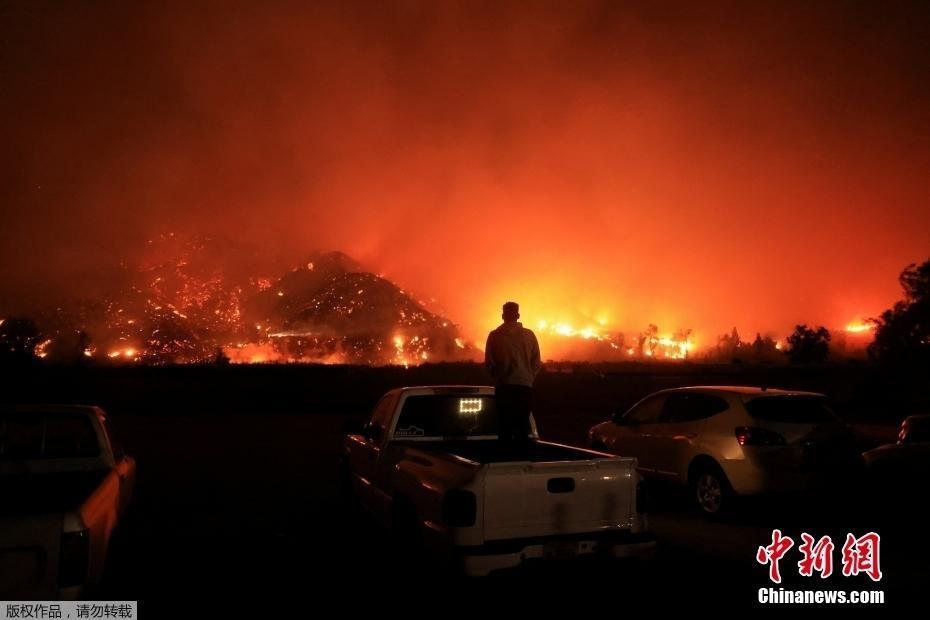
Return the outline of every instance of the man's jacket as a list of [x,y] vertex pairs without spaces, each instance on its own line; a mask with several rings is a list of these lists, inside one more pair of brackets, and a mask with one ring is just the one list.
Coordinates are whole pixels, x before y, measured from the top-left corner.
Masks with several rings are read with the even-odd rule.
[[488,334],[485,350],[485,365],[497,385],[517,385],[532,386],[535,377],[541,368],[540,349],[535,335],[531,330],[524,328],[521,322],[505,322]]

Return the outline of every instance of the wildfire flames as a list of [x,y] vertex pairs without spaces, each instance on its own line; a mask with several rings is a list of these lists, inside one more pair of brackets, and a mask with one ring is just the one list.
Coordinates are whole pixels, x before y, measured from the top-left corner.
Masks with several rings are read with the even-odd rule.
[[546,320],[540,320],[538,323],[538,330],[544,334],[568,337],[577,337],[585,340],[610,341],[612,337],[607,333],[602,333],[599,329],[607,323],[600,321],[600,327],[590,326],[578,329],[566,323],[551,323]]
[[[483,359],[481,347],[420,301],[381,276],[364,271],[348,257],[339,253],[313,254],[312,259],[276,278],[264,271],[247,275],[223,269],[232,249],[211,239],[182,240],[169,233],[149,242],[155,258],[127,270],[121,287],[101,299],[58,306],[38,317],[43,336],[35,341],[34,354],[41,359],[97,359],[111,363],[198,363],[202,362],[359,364],[412,366],[428,362]],[[655,324],[634,335],[613,329],[602,316],[577,320],[540,319],[531,325],[539,338],[545,360],[688,360],[698,353],[696,338],[690,329],[662,333]],[[706,348],[725,360],[747,354],[735,333]],[[855,336],[873,333],[874,323],[856,319],[845,326],[845,333]],[[753,356],[770,347],[774,353],[783,351],[783,342],[767,338],[752,344]]]
[[870,322],[866,322],[859,320],[848,323],[845,329],[849,334],[861,334],[870,333],[875,330],[875,325]]
[[584,359],[626,359],[640,357],[655,359],[680,360],[686,359],[695,350],[695,342],[691,330],[680,330],[674,334],[659,335],[657,327],[650,325],[645,332],[638,334],[628,344],[623,332],[608,330],[606,318],[577,327],[565,321],[551,321],[543,319],[538,321],[536,325],[538,338],[553,352],[546,356],[558,360],[560,355],[569,359],[580,357]]

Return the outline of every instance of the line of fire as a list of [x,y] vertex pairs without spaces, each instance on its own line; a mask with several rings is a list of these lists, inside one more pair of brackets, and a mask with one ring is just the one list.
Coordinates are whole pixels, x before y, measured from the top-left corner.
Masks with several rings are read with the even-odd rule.
[[[281,273],[234,274],[219,261],[224,256],[221,239],[192,238],[167,233],[148,241],[151,259],[143,264],[121,267],[118,287],[99,298],[65,300],[36,310],[33,317],[13,317],[4,336],[12,350],[26,346],[37,358],[53,363],[146,364],[284,363],[398,365],[406,367],[431,362],[477,361],[483,358],[484,341],[469,336],[475,332],[429,308],[437,304],[421,301],[383,276],[369,272],[343,252],[312,253],[304,264]],[[735,327],[731,333],[699,339],[691,328],[664,333],[653,323],[634,335],[612,330],[606,318],[580,317],[577,323],[539,318],[534,327],[551,362],[612,362],[638,360],[717,362],[736,359],[769,363],[786,361],[786,335],[759,334],[744,340]],[[864,359],[875,323],[858,318],[843,327],[829,330],[834,358]],[[22,331],[23,343],[17,343],[17,330]]]

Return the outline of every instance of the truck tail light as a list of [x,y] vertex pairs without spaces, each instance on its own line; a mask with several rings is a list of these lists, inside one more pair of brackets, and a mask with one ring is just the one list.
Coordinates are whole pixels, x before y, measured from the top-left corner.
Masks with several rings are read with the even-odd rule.
[[767,429],[755,427],[742,426],[735,428],[735,435],[738,442],[741,446],[765,446],[786,445],[786,440],[782,435],[776,432]]
[[88,530],[84,529],[79,531],[62,533],[59,551],[58,584],[60,588],[85,584],[87,578],[89,561],[89,548],[90,538]]
[[474,525],[476,521],[477,507],[477,502],[475,494],[466,490],[451,490],[445,494],[442,503],[442,519],[444,524],[450,527],[470,527]]

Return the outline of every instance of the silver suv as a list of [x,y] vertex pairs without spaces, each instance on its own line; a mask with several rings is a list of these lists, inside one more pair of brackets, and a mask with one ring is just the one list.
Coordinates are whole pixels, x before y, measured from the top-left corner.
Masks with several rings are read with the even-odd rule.
[[861,456],[856,452],[851,429],[836,416],[824,394],[738,386],[699,386],[665,390],[649,395],[624,413],[615,414],[611,420],[593,427],[588,433],[591,448],[620,455],[637,457],[640,471],[644,477],[689,485],[700,508],[708,514],[715,514],[727,507],[734,495],[751,495],[774,491],[805,490],[836,479],[837,474],[849,472],[861,463]]

